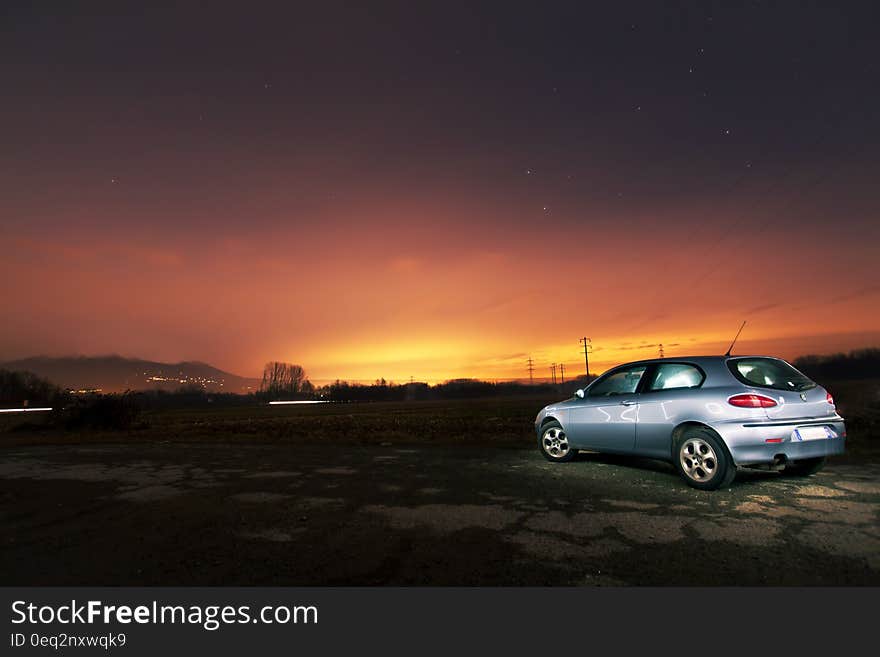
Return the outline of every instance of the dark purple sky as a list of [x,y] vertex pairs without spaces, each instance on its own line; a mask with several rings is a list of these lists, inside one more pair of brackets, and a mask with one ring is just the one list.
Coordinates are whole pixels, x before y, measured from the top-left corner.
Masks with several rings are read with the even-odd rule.
[[659,342],[687,351],[713,352],[748,317],[747,346],[787,355],[875,344],[880,336],[878,250],[878,15],[871,3],[496,3],[308,3],[167,3],[4,3],[1,24],[0,275],[6,284],[0,359],[40,353],[120,353],[158,359],[201,359],[249,375],[273,358],[301,361],[315,378],[523,376],[524,358],[578,364],[578,337],[592,335],[599,366],[654,353]]

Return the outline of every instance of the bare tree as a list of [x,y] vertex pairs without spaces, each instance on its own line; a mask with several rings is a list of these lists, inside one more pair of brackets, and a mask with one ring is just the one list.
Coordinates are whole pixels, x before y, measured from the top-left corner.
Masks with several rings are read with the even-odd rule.
[[291,397],[301,394],[311,392],[312,387],[306,376],[304,368],[295,364],[273,361],[265,365],[260,389],[262,393],[274,398],[283,397]]

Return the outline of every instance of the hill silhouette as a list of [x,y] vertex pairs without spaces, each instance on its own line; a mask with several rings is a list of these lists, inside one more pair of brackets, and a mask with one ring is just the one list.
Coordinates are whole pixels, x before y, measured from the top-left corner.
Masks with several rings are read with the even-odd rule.
[[129,390],[176,390],[182,387],[199,387],[212,392],[248,393],[258,391],[260,379],[243,377],[224,371],[199,361],[185,361],[177,363],[167,363],[112,355],[104,356],[70,356],[60,357],[38,356],[0,363],[0,369],[29,372],[48,379],[63,388],[77,389],[99,389],[106,393]]

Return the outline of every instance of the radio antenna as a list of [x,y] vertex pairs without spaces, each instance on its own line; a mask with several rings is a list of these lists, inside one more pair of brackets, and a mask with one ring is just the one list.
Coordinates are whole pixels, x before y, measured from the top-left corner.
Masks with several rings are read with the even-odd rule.
[[734,346],[739,336],[743,329],[746,324],[746,321],[743,322],[736,334],[730,346],[725,354],[725,357],[729,357]]

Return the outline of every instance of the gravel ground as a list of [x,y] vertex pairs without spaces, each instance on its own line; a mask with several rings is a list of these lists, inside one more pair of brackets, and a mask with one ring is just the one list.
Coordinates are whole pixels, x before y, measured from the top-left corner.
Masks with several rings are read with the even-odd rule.
[[435,447],[388,444],[345,448],[282,444],[141,443],[122,445],[6,447],[0,454],[0,515],[3,527],[0,576],[6,585],[832,585],[880,585],[880,462],[831,462],[825,470],[806,479],[761,472],[741,472],[730,489],[703,493],[687,487],[667,464],[641,459],[583,454],[571,464],[549,464],[534,450],[457,446]]

